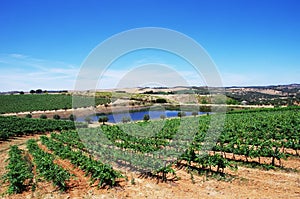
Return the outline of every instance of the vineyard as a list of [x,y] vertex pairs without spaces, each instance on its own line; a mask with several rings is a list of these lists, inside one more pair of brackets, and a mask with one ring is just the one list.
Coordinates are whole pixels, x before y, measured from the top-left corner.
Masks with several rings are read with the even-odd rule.
[[4,181],[5,182],[9,182],[8,193],[11,194],[16,193],[20,193],[25,190],[28,185],[32,182],[33,176],[31,165],[27,163],[29,162],[23,156],[23,151],[19,149],[16,145],[14,145],[10,147],[9,154],[9,160],[8,158],[9,163],[7,167],[6,166],[7,172],[3,177]]
[[[136,135],[140,130],[136,124],[126,124],[111,126],[102,126],[101,129],[82,129],[80,132],[82,138],[86,144],[88,149],[102,157],[116,161],[121,165],[133,166],[135,169],[142,170],[146,168],[154,168],[150,165],[155,165],[160,161],[161,157],[170,157],[176,154],[177,158],[169,162],[171,165],[164,167],[174,174],[174,170],[170,169],[172,164],[178,165],[182,165],[199,170],[205,170],[211,172],[223,172],[225,168],[234,166],[235,161],[240,161],[264,166],[266,168],[282,167],[281,161],[291,155],[299,156],[300,142],[300,114],[299,110],[282,110],[284,111],[266,112],[246,112],[242,114],[231,114],[227,115],[226,121],[223,129],[216,142],[207,155],[203,155],[203,151],[206,143],[206,138],[210,123],[210,116],[203,116],[196,119],[192,117],[186,118],[168,120],[164,124],[162,129],[157,129],[162,121],[146,122],[139,124],[143,126],[143,135]],[[197,132],[194,136],[191,143],[182,154],[179,149],[182,144],[189,140],[190,132],[182,133],[183,129],[192,132],[193,128],[180,128],[180,126],[197,126],[195,122],[199,122],[199,128]],[[71,140],[72,134],[68,133],[66,143],[72,143],[73,146],[83,148],[80,138],[74,132]],[[144,135],[147,131],[151,136]],[[160,171],[165,168],[157,168]],[[152,173],[158,173],[155,169]],[[264,161],[260,161],[263,157]],[[165,180],[163,173],[163,180]]]
[[[276,109],[272,111],[246,111],[227,114],[224,126],[212,146],[207,149],[210,125],[213,116],[209,115],[194,117],[184,117],[171,119],[121,124],[111,126],[105,125],[95,128],[82,128],[75,130],[71,128],[52,129],[62,132],[54,132],[49,136],[41,136],[39,140],[28,140],[27,149],[31,157],[30,161],[21,149],[15,146],[11,147],[9,154],[9,161],[4,178],[9,184],[8,193],[19,193],[27,187],[34,187],[33,180],[34,176],[30,168],[34,168],[38,174],[62,191],[68,190],[69,182],[74,176],[66,169],[56,163],[56,159],[68,161],[76,168],[82,170],[90,181],[90,186],[95,185],[99,188],[118,186],[120,180],[128,178],[124,172],[124,168],[162,182],[179,181],[178,172],[184,169],[190,175],[191,182],[194,182],[194,175],[212,176],[217,175],[226,177],[229,170],[235,170],[241,166],[246,167],[255,165],[260,169],[271,169],[280,170],[286,168],[282,161],[292,157],[299,158],[300,142],[300,109]],[[35,126],[37,132],[43,128]],[[20,171],[25,174],[20,176]]]
[[[3,176],[4,182],[9,182],[9,186],[7,192],[8,194],[20,193],[30,187],[33,191],[36,186],[33,179],[36,178],[41,177],[50,182],[61,191],[65,191],[69,188],[67,183],[71,180],[69,179],[77,177],[71,175],[70,172],[54,162],[57,155],[61,158],[70,160],[73,165],[81,169],[85,172],[86,176],[90,176],[90,183],[91,185],[97,182],[99,188],[109,185],[110,186],[116,186],[116,178],[123,178],[122,174],[114,169],[110,166],[85,155],[82,151],[78,151],[72,150],[69,146],[65,146],[60,142],[50,139],[46,136],[42,136],[40,141],[54,153],[48,153],[41,149],[36,140],[32,139],[27,141],[27,150],[34,160],[30,160],[29,155],[25,156],[24,152],[15,145],[11,146],[9,153],[8,166],[6,167],[7,173]],[[35,167],[37,175],[32,174]]]
[[[26,95],[0,95],[0,114],[7,113],[15,113],[22,112],[41,111],[52,110],[65,109],[72,109],[72,95],[56,94],[38,94],[32,95],[28,94]],[[76,96],[76,107],[86,107],[103,104],[110,102],[110,98],[100,97],[96,97]]]
[[[59,131],[66,130],[75,129],[75,127],[74,122],[70,121],[56,120],[34,119],[28,118],[8,117],[0,116],[0,141],[2,140],[6,140],[11,137],[13,137],[33,134],[38,133],[50,132],[55,131]],[[88,125],[81,123],[76,124],[77,127],[85,127]]]
[[66,190],[66,183],[70,178],[70,174],[69,172],[53,162],[54,158],[55,157],[51,154],[44,151],[40,148],[39,147],[36,141],[31,139],[32,140],[28,140],[27,144],[27,148],[30,153],[33,157],[34,159],[33,161],[36,167],[38,173],[48,181],[50,181],[61,190]]

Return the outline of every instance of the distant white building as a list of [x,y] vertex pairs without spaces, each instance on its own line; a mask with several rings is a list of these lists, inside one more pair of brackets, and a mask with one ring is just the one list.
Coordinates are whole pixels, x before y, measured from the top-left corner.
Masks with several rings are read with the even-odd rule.
[[240,103],[243,105],[247,105],[249,103],[245,100],[244,100]]

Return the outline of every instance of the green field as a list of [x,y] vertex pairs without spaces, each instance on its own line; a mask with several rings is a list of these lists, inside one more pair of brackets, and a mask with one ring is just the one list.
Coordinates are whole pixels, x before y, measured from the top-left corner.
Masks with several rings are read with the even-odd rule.
[[[56,94],[36,94],[32,95],[28,94],[29,95],[0,95],[0,114],[7,113],[29,112],[34,111],[59,110],[57,109],[68,109],[72,108],[72,95]],[[84,107],[93,106],[94,104],[98,105],[108,103],[110,102],[110,99],[105,97],[96,97],[94,102],[94,98],[92,97],[76,96],[80,103],[78,103],[77,107]]]
[[[243,111],[227,114],[224,127],[204,156],[201,151],[206,150],[208,133],[213,115],[209,115],[194,117],[184,117],[171,119],[113,125],[103,125],[97,128],[81,128],[73,131],[72,122],[11,117],[0,117],[1,133],[9,132],[13,136],[37,132],[54,131],[50,137],[41,136],[40,140],[43,145],[53,152],[49,154],[40,148],[35,140],[28,140],[27,149],[34,159],[30,164],[36,165],[38,173],[47,180],[63,191],[68,189],[67,183],[70,179],[70,172],[54,164],[54,157],[69,160],[74,167],[81,169],[90,178],[91,182],[97,182],[98,187],[115,186],[118,179],[125,177],[122,173],[114,169],[106,160],[112,160],[119,165],[131,168],[140,172],[144,175],[167,181],[168,176],[176,177],[176,167],[185,168],[189,171],[197,171],[198,174],[226,176],[225,168],[236,169],[238,165],[270,169],[284,169],[281,160],[291,156],[299,157],[300,141],[300,110],[295,108],[279,108],[271,110]],[[10,161],[17,157],[19,163],[10,162],[5,177],[10,183],[9,193],[19,193],[26,187],[35,186],[31,184],[26,184],[33,175],[27,169],[24,153],[13,146],[10,153]],[[11,176],[14,172],[17,176],[15,182]],[[15,170],[27,172],[25,176]],[[172,154],[172,159],[164,160]],[[190,172],[192,182],[194,175]],[[89,150],[93,153],[86,155]],[[52,169],[45,170],[45,166]],[[179,146],[184,146],[181,151]]]
[[[273,168],[277,166],[281,166],[281,160],[289,156],[291,150],[297,155],[299,155],[300,143],[300,113],[299,109],[276,109],[273,111],[267,111],[260,110],[256,112],[252,111],[239,113],[228,114],[223,128],[220,134],[216,140],[216,145],[209,149],[215,153],[211,156],[204,156],[198,153],[206,148],[206,141],[207,133],[210,128],[215,128],[214,126],[210,127],[211,116],[207,116],[179,118],[172,119],[165,121],[160,120],[156,121],[144,122],[137,124],[123,124],[111,126],[101,126],[101,129],[84,129],[79,132],[85,136],[85,142],[91,144],[89,147],[94,151],[99,152],[99,156],[110,154],[110,157],[114,157],[116,161],[120,161],[126,163],[134,162],[141,167],[140,169],[146,168],[151,164],[155,165],[159,161],[160,155],[179,154],[178,161],[184,160],[190,163],[193,162],[199,164],[199,169],[204,168],[210,168],[215,165],[219,168],[224,168],[230,166],[229,161],[226,156],[227,152],[235,154],[230,161],[236,161],[235,156],[243,156],[245,163],[249,163],[261,165],[267,168]],[[191,144],[183,154],[177,151],[178,145],[184,145],[187,140]],[[142,158],[146,153],[150,158],[148,163]],[[116,146],[116,151],[109,148],[105,149],[103,146],[112,146]],[[167,149],[156,157],[156,151],[160,151],[162,148]],[[194,126],[199,126],[197,131],[193,136]],[[268,164],[259,160],[266,157]],[[142,126],[143,135],[138,133]],[[165,122],[162,129],[159,128],[163,122]],[[107,137],[106,142],[104,142],[103,135]],[[64,139],[73,137],[71,134]],[[101,139],[101,143],[96,141]],[[70,140],[65,143],[72,142]],[[103,134],[98,133],[103,131]]]
[[[0,141],[5,140],[11,137],[13,137],[32,134],[56,131],[75,129],[75,126],[74,122],[66,120],[67,121],[60,120],[44,119],[22,118],[15,117],[11,116],[3,117],[5,116],[0,116]],[[79,123],[76,125],[78,128],[80,124],[81,127],[85,127],[88,125]]]

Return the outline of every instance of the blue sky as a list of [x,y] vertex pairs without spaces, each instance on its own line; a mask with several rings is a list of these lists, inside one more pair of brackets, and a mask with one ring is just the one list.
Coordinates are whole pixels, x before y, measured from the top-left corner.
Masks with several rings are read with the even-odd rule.
[[[225,86],[285,84],[292,83],[300,83],[300,11],[300,2],[296,0],[209,0],[204,1],[198,0],[91,0],[84,1],[74,0],[41,0],[0,0],[0,91],[16,90],[45,89],[73,89],[75,80],[81,65],[90,52],[100,43],[113,35],[134,28],[149,27],[161,27],[176,30],[194,39],[206,50],[217,66]],[[125,57],[117,61],[105,77],[106,82],[99,86],[105,88],[117,85],[119,79],[130,67],[134,67],[134,63],[161,62],[181,72],[191,85],[197,85],[204,84],[199,78],[193,76],[193,70],[181,60],[160,52],[146,51],[142,55]],[[158,57],[158,61],[152,57]]]

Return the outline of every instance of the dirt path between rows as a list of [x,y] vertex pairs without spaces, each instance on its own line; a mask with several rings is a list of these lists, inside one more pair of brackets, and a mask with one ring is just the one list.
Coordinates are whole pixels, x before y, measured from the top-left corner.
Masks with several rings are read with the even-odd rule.
[[[140,177],[138,173],[132,172],[122,168],[123,174],[127,176],[129,180],[121,179],[120,186],[110,189],[100,189],[99,191],[95,185],[89,186],[89,177],[84,176],[84,172],[80,169],[76,168],[68,161],[57,158],[55,162],[67,169],[76,176],[69,181],[70,189],[65,193],[61,193],[57,190],[50,183],[43,181],[39,181],[37,189],[33,194],[30,190],[21,194],[9,196],[3,195],[3,198],[67,198],[160,198],[175,199],[188,198],[271,198],[296,198],[300,198],[300,157],[291,157],[283,161],[284,167],[298,169],[298,172],[281,170],[277,169],[268,171],[260,169],[247,168],[240,166],[236,172],[229,169],[225,169],[226,173],[232,175],[225,180],[219,180],[211,177],[207,179],[204,175],[198,176],[195,172],[193,182],[190,175],[185,168],[177,169],[177,175],[180,179],[177,181],[170,181],[166,183],[158,183],[157,179],[153,179]],[[10,145],[17,144],[24,149],[25,147],[24,143],[30,138],[38,138],[39,134],[33,136],[21,137],[9,142],[4,142],[0,143],[0,176],[4,173],[7,162],[4,161],[9,157],[7,153]],[[0,194],[6,190],[7,186],[0,186]],[[47,151],[46,146],[40,145],[43,149]]]
[[39,134],[30,135],[26,136],[14,137],[10,138],[6,141],[0,141],[0,153],[5,152],[3,151],[8,151],[11,145],[16,145],[20,146],[25,145],[26,141],[30,139],[37,139],[42,135],[48,135],[50,134],[48,131],[47,133]]

